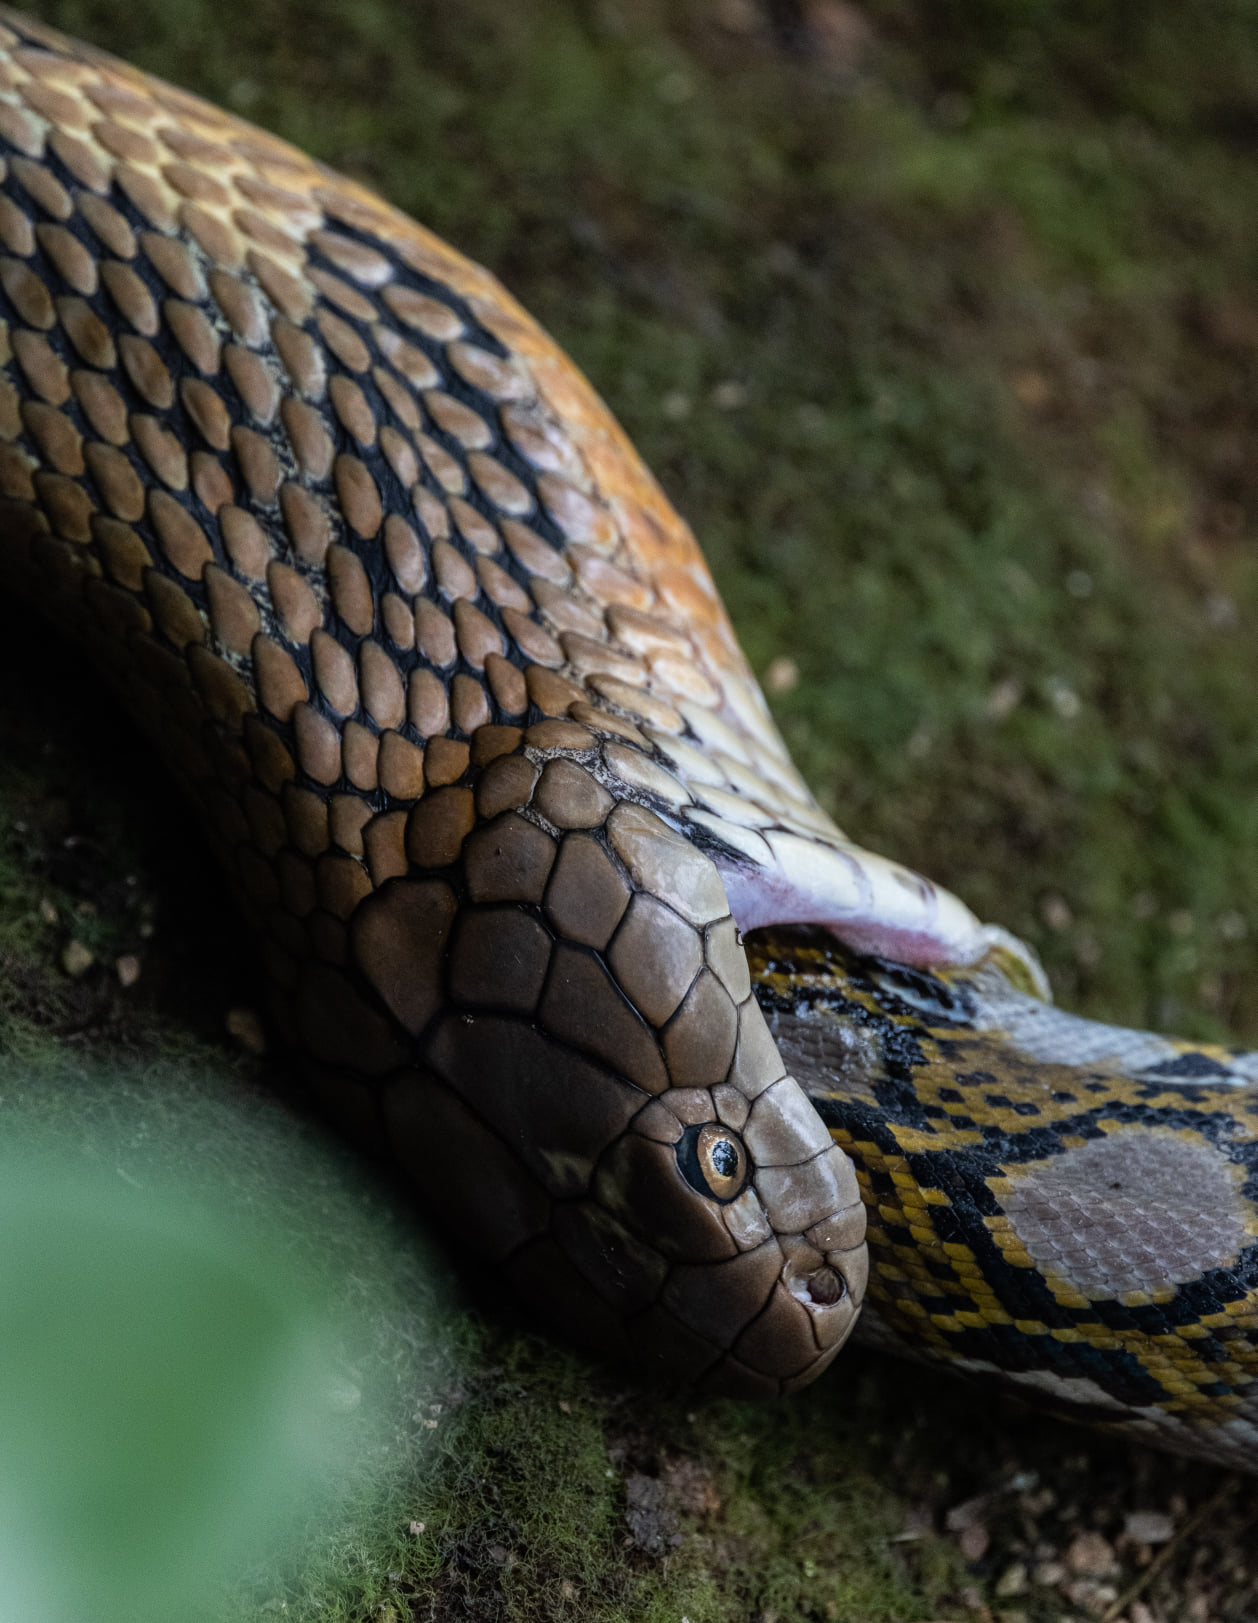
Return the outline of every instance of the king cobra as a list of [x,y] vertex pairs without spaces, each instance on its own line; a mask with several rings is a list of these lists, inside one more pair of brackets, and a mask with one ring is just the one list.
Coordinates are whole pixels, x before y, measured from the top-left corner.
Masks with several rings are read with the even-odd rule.
[[1157,1444],[1258,1470],[1258,1057],[1110,1027],[1054,1011],[1033,953],[928,881],[853,844],[819,808],[790,762],[693,539],[589,384],[491,276],[372,194],[243,121],[7,10],[0,20],[0,578],[92,663],[186,789],[264,955],[274,1022],[324,1113],[402,1167],[461,1252],[487,1259],[524,1302],[579,1343],[712,1393],[778,1395],[812,1381],[834,1358],[862,1307],[875,1341],[1015,1388]]

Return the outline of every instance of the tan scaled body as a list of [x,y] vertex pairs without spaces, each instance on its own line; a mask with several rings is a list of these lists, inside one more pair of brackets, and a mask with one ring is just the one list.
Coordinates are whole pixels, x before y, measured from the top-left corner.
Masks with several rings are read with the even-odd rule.
[[[93,660],[185,784],[265,953],[278,1029],[299,1055],[322,1108],[405,1167],[460,1249],[489,1259],[523,1298],[578,1340],[717,1391],[779,1393],[815,1377],[851,1330],[865,1288],[864,1209],[843,1144],[865,1149],[825,1113],[832,1057],[773,1040],[760,1003],[778,1020],[773,971],[750,972],[741,932],[765,925],[822,924],[854,949],[935,971],[999,960],[1022,986],[1043,990],[1033,958],[931,883],[851,844],[819,810],[788,760],[692,538],[588,384],[490,276],[373,196],[239,120],[11,13],[0,13],[0,575]],[[1037,1368],[1033,1331],[1015,1328],[993,1370]],[[943,1241],[920,1223],[909,1230],[924,1267]]]

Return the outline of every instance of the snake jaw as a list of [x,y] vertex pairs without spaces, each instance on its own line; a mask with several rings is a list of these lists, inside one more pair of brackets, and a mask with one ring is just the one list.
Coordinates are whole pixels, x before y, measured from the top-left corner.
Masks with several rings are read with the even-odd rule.
[[744,933],[761,928],[799,924],[823,926],[855,952],[924,968],[969,967],[994,952],[1009,964],[1020,985],[1036,997],[1052,1002],[1047,978],[1034,952],[1004,928],[983,924],[956,895],[902,865],[861,848],[836,833],[830,838],[769,829],[759,843],[763,851],[757,860],[718,854],[716,859],[738,927]]
[[[779,1283],[802,1314],[819,1354],[786,1381],[792,1391],[814,1378],[838,1351],[853,1329],[863,1300],[869,1268],[865,1245],[865,1214],[851,1162],[833,1143],[799,1084],[787,1075],[762,1094],[747,1125],[747,1140],[757,1157],[755,1187],[785,1259]],[[778,1324],[784,1362],[793,1351],[785,1323]]]
[[[707,1090],[671,1088],[650,1104],[604,1159],[594,1183],[594,1196],[608,1215],[668,1260],[668,1274],[655,1301],[625,1323],[630,1353],[636,1364],[726,1395],[771,1395],[806,1384],[826,1367],[853,1328],[865,1288],[864,1213],[849,1163],[832,1145],[796,1082],[783,1076],[737,1110],[727,1096],[720,1099],[722,1121]],[[737,1168],[738,1180],[726,1191],[712,1188],[711,1164]]]

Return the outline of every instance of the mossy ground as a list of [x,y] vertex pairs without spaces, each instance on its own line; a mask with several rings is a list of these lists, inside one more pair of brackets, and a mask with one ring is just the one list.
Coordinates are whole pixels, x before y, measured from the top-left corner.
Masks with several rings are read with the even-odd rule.
[[[1040,948],[1062,1001],[1083,1012],[1199,1035],[1258,1041],[1258,647],[1251,633],[1258,605],[1258,292],[1258,8],[1249,0],[1087,6],[1074,0],[873,0],[863,9],[736,0],[131,0],[42,0],[39,14],[251,117],[371,184],[495,270],[587,369],[693,525],[801,768],[845,828],[932,875]],[[657,1619],[924,1619],[978,1607],[1026,1541],[1030,1473],[1090,1526],[1122,1519],[1118,1508],[1211,1492],[1211,1477],[1053,1427],[943,1381],[851,1356],[817,1392],[770,1410],[653,1400],[513,1327],[482,1277],[444,1313],[457,1374],[429,1462],[262,1601],[290,1616]],[[0,1031],[13,1054],[45,1055],[51,1041],[87,1056],[266,1073],[221,1046],[224,1011],[253,1002],[252,971],[178,804],[68,655],[5,605],[0,650]],[[970,1572],[937,1515],[980,1491],[1008,1507],[1007,1528]],[[1167,1617],[1188,1615],[1191,1558],[1185,1551],[1150,1592]],[[1049,1589],[991,1604],[1038,1620],[1066,1614]],[[72,939],[97,959],[76,979],[60,967]],[[138,954],[141,979],[124,993],[112,966]],[[1223,1529],[1218,1568],[1246,1560]],[[1199,1617],[1246,1614],[1215,1594]]]

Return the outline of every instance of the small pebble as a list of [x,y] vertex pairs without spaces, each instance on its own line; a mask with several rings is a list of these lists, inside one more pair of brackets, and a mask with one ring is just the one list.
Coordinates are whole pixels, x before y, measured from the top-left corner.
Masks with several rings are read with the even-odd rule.
[[125,989],[132,987],[138,982],[141,974],[141,961],[138,955],[132,954],[125,954],[118,957],[115,963],[115,969],[119,983]]
[[948,1531],[959,1533],[984,1521],[992,1505],[992,1495],[984,1494],[959,1503],[947,1512],[945,1522]]
[[1126,1513],[1123,1530],[1125,1537],[1134,1542],[1152,1545],[1165,1543],[1171,1539],[1174,1533],[1174,1522],[1171,1516],[1163,1512],[1151,1510],[1136,1510]]
[[987,714],[994,719],[1002,719],[1013,711],[1021,701],[1023,694],[1022,685],[1014,679],[1008,678],[998,683],[990,692],[987,702]]
[[1082,1578],[1100,1578],[1112,1576],[1119,1568],[1112,1545],[1098,1533],[1086,1530],[1075,1537],[1066,1551],[1066,1564],[1072,1572]]
[[1082,711],[1082,701],[1072,687],[1062,678],[1055,677],[1049,679],[1045,686],[1048,698],[1058,716],[1067,721],[1075,719]]
[[798,686],[800,674],[796,661],[788,656],[778,656],[771,661],[765,672],[765,685],[771,694],[786,694]]
[[95,961],[94,953],[82,943],[72,939],[63,950],[61,956],[62,967],[69,976],[77,978],[85,974]]

